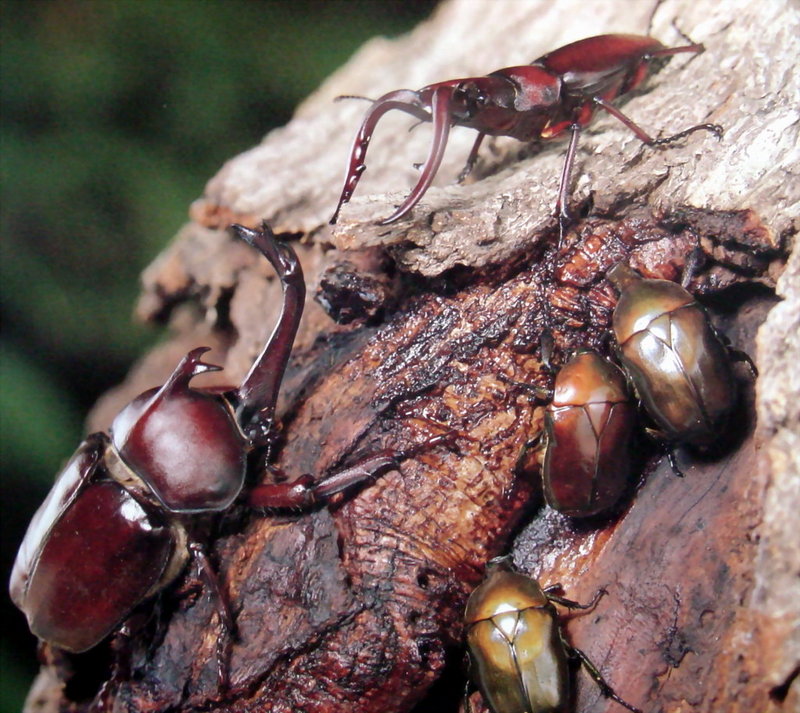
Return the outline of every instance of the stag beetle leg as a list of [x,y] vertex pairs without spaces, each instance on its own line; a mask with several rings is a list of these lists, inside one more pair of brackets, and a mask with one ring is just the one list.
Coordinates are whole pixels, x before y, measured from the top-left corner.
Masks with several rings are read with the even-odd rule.
[[571,135],[570,141],[561,175],[558,196],[556,206],[556,212],[559,222],[559,249],[562,245],[564,235],[568,226],[571,221],[571,217],[568,208],[568,203],[570,191],[571,176],[577,147],[581,131],[581,125],[576,122],[570,126]]
[[480,147],[486,135],[487,134],[481,132],[478,135],[472,147],[469,155],[463,168],[457,178],[457,183],[460,184],[465,180],[472,171],[477,160]]
[[720,125],[709,123],[698,124],[688,128],[671,136],[662,138],[655,139],[648,134],[637,124],[614,106],[599,97],[593,97],[592,100],[595,104],[616,118],[627,127],[645,144],[649,146],[655,146],[666,145],[677,141],[697,131],[708,131],[715,134],[719,140],[723,134],[723,129]]

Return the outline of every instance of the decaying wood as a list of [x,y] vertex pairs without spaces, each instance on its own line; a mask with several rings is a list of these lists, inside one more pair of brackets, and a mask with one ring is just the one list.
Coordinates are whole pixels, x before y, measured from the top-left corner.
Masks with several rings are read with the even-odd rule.
[[[324,301],[349,317],[363,309],[364,320],[336,326],[310,298],[282,399],[283,429],[274,462],[289,475],[326,473],[387,448],[418,450],[376,483],[313,513],[274,517],[236,509],[226,517],[211,551],[237,620],[227,692],[217,687],[215,607],[193,576],[166,594],[129,646],[131,674],[113,680],[114,711],[292,711],[382,713],[434,710],[424,695],[446,669],[454,685],[440,689],[436,710],[458,710],[462,690],[460,619],[467,594],[480,580],[486,559],[513,546],[517,564],[546,583],[560,582],[570,598],[588,601],[601,586],[610,591],[591,615],[570,620],[567,630],[626,699],[648,711],[790,711],[800,705],[795,677],[800,664],[797,517],[800,500],[798,377],[800,318],[797,251],[778,282],[779,305],[771,295],[798,223],[797,12],[787,3],[662,3],[652,33],[670,43],[672,19],[708,49],[702,56],[673,60],[625,110],[646,128],[676,130],[700,121],[718,121],[728,130],[722,143],[700,134],[667,151],[649,152],[608,119],[599,120],[581,145],[575,204],[595,205],[557,253],[552,208],[564,147],[556,142],[534,154],[517,143],[499,141],[487,153],[471,186],[433,188],[409,219],[387,228],[374,225],[415,179],[410,164],[426,154],[427,130],[382,129],[370,146],[369,171],[334,232],[326,224],[338,196],[345,152],[364,105],[329,102],[337,93],[372,95],[523,62],[570,40],[606,31],[644,32],[648,8],[608,0],[596,3],[535,3],[463,0],[444,4],[431,21],[397,42],[373,41],[304,104],[291,124],[224,167],[192,209],[193,220],[146,273],[140,316],[171,320],[176,338],[147,357],[125,386],[105,399],[92,418],[101,429],[126,400],[164,378],[187,348],[210,343],[229,383],[241,378],[272,325],[281,293],[264,262],[220,230],[233,220],[253,225],[266,218],[276,230],[303,236],[297,246],[310,286],[322,281]],[[698,246],[706,257],[690,288],[710,300],[718,321],[737,347],[752,350],[756,329],[772,308],[758,339],[757,395],[742,371],[742,405],[720,454],[708,460],[684,453],[685,479],[675,478],[645,442],[638,444],[643,475],[614,516],[581,525],[540,509],[535,458],[517,462],[523,446],[540,428],[541,407],[520,383],[546,385],[551,378],[538,359],[542,329],[553,332],[557,358],[585,343],[607,351],[607,324],[617,297],[603,276],[620,259],[651,275],[679,280],[688,256]],[[106,649],[85,659],[50,656],[28,710],[84,710],[99,679],[97,661],[112,660]],[[439,176],[456,175],[474,135],[456,132]],[[576,711],[615,710],[588,681],[578,679]]]

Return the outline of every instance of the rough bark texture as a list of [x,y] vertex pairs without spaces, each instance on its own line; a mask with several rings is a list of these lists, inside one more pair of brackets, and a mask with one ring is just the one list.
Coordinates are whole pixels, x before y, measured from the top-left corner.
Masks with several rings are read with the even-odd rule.
[[[209,343],[228,383],[242,377],[271,328],[280,293],[265,264],[221,230],[229,223],[268,220],[276,231],[302,235],[298,248],[309,285],[324,284],[322,299],[343,316],[366,309],[368,322],[337,326],[310,299],[280,408],[285,426],[275,460],[288,474],[325,473],[386,448],[424,447],[395,471],[353,496],[304,516],[262,518],[237,507],[225,520],[212,550],[239,629],[232,653],[230,691],[218,691],[215,667],[216,622],[213,604],[192,578],[162,596],[160,616],[150,621],[130,646],[133,677],[118,676],[113,689],[115,710],[324,711],[391,712],[458,709],[463,682],[459,664],[463,604],[488,558],[513,546],[517,564],[546,583],[561,582],[569,598],[588,601],[601,586],[610,591],[592,615],[572,619],[567,631],[626,699],[648,711],[790,711],[800,706],[796,680],[800,664],[797,517],[800,500],[798,377],[800,318],[797,251],[781,276],[783,254],[798,228],[798,13],[789,2],[745,3],[663,2],[651,33],[668,43],[677,42],[671,19],[708,49],[696,58],[675,58],[624,110],[647,129],[671,132],[709,120],[727,127],[722,143],[700,133],[665,151],[649,151],[610,118],[600,118],[581,141],[573,201],[576,206],[594,192],[594,212],[569,235],[564,253],[555,251],[552,209],[565,146],[557,141],[535,154],[511,140],[487,148],[472,185],[433,188],[408,219],[387,228],[375,225],[415,180],[411,164],[426,155],[426,126],[407,134],[407,123],[384,121],[370,149],[367,174],[335,230],[326,225],[338,197],[348,144],[364,105],[330,102],[335,94],[378,94],[522,63],[569,41],[600,32],[645,32],[649,7],[608,0],[591,4],[459,1],[445,3],[431,21],[398,42],[373,41],[301,107],[294,122],[227,164],[192,208],[193,220],[145,274],[141,316],[169,318],[177,336],[147,357],[125,385],[97,407],[92,426],[102,429],[125,401],[164,378],[187,349]],[[540,428],[541,408],[518,382],[546,385],[550,377],[537,358],[543,328],[554,332],[557,358],[585,343],[605,350],[608,322],[616,297],[603,274],[620,259],[651,275],[679,279],[688,254],[699,245],[707,258],[690,289],[708,297],[720,324],[736,346],[755,353],[760,372],[755,391],[743,374],[741,408],[717,458],[683,454],[684,479],[675,478],[645,443],[639,444],[643,476],[615,516],[579,525],[538,507],[537,465],[515,468],[521,448]],[[28,710],[85,709],[89,663],[51,653]],[[439,182],[456,175],[475,135],[455,130]],[[615,708],[579,677],[575,710],[598,712]],[[451,683],[439,686],[439,703],[423,698],[450,663]],[[425,447],[431,437],[447,431],[452,439]],[[54,676],[71,679],[63,692]]]

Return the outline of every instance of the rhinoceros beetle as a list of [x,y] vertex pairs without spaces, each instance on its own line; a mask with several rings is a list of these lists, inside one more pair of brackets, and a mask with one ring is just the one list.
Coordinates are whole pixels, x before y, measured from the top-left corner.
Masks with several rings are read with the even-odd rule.
[[[189,384],[196,375],[221,369],[201,361],[207,347],[190,351],[161,388],[149,390],[133,400],[114,418],[109,435],[100,432],[87,437],[57,479],[49,495],[34,516],[17,555],[10,582],[11,598],[27,617],[32,632],[41,639],[65,651],[80,653],[97,645],[116,629],[140,603],[175,581],[191,557],[196,559],[216,597],[222,633],[231,628],[231,618],[200,540],[210,517],[229,508],[243,489],[249,452],[270,443],[278,391],[303,309],[305,286],[299,261],[290,246],[277,242],[266,223],[260,231],[234,225],[236,234],[259,250],[275,268],[283,290],[283,309],[274,331],[240,387],[227,390],[194,388]],[[251,506],[264,508],[302,508],[393,467],[396,460],[382,454],[316,483],[310,474],[291,482],[256,485],[248,495]],[[226,636],[219,636],[218,660],[222,655]]]
[[595,352],[584,349],[579,351],[557,372],[550,401],[545,411],[544,461],[542,467],[543,488],[546,501],[550,507],[572,517],[585,517],[597,514],[614,506],[628,485],[630,470],[629,444],[636,421],[636,408],[630,398],[624,375],[618,368]]
[[[719,438],[738,397],[731,365],[731,352],[712,325],[705,310],[686,289],[671,281],[644,278],[623,263],[619,263],[608,272],[607,277],[621,293],[612,318],[617,354],[647,412],[659,428],[650,432],[669,445],[686,444],[707,451]],[[670,462],[678,473],[673,454],[670,449]],[[737,357],[747,359],[745,354]]]
[[481,143],[486,135],[511,137],[523,141],[556,138],[570,130],[571,137],[561,178],[556,210],[562,225],[568,218],[567,206],[571,172],[581,130],[590,123],[597,109],[601,108],[619,120],[647,146],[667,145],[701,129],[721,136],[723,128],[714,124],[698,124],[669,137],[654,139],[632,120],[611,104],[613,100],[639,86],[647,75],[650,61],[680,53],[701,53],[704,45],[696,44],[668,48],[652,37],[626,34],[607,34],[583,39],[546,54],[529,64],[501,69],[483,77],[455,79],[429,85],[417,91],[403,89],[389,92],[372,103],[354,140],[343,188],[336,210],[330,222],[335,223],[342,205],[349,201],[366,167],[365,156],[378,121],[388,111],[396,109],[433,124],[433,140],[417,184],[405,200],[381,225],[392,223],[407,214],[420,200],[431,184],[442,161],[451,125],[457,125],[475,129],[479,132],[460,178],[468,174],[476,160]]
[[600,591],[591,604],[583,605],[552,594],[552,588],[543,589],[536,581],[513,570],[508,556],[490,561],[486,579],[469,597],[465,613],[466,635],[473,677],[492,713],[547,713],[564,710],[570,700],[570,680],[568,666],[570,659],[581,662],[603,694],[634,713],[642,712],[618,696],[583,652],[569,644],[562,633],[554,603],[573,609],[592,609],[604,592]]

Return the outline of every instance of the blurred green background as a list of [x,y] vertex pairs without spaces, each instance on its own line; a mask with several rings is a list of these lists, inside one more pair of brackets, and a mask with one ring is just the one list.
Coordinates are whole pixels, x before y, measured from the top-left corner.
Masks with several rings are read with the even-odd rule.
[[[84,415],[100,393],[120,381],[131,364],[159,335],[129,319],[138,291],[138,275],[185,222],[189,204],[226,159],[256,144],[268,130],[289,121],[294,106],[371,36],[403,34],[431,12],[437,0],[38,0],[0,0],[0,293],[2,297],[2,343],[0,347],[0,396],[2,563],[4,583],[27,523],[49,488],[57,471],[82,438]],[[4,590],[2,597],[4,630],[0,652],[0,711],[18,711],[36,670],[35,641]]]

